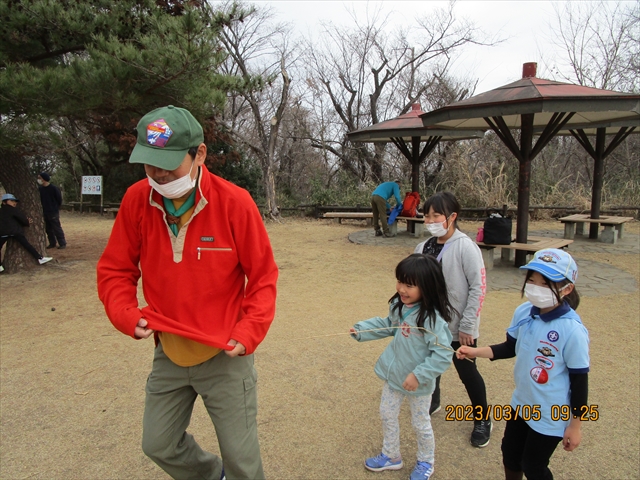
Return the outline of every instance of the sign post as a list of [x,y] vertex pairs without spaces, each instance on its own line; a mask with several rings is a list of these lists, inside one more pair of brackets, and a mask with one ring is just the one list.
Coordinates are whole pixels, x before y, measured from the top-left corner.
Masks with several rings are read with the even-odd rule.
[[103,213],[103,203],[102,176],[82,176],[81,201],[80,210],[82,214],[82,199],[83,195],[100,195],[100,210],[101,216]]

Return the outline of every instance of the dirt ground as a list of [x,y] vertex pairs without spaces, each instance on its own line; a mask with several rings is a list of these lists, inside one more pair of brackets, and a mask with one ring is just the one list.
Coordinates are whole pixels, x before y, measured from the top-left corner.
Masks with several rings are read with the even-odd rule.
[[[153,340],[135,341],[117,332],[109,322],[96,295],[95,266],[107,240],[113,219],[66,213],[61,219],[70,246],[64,251],[53,251],[56,261],[29,273],[0,277],[0,478],[4,480],[37,479],[167,479],[167,475],[146,458],[140,448],[145,379],[151,368]],[[416,444],[405,404],[402,414],[402,450],[407,466],[399,472],[370,473],[363,468],[363,459],[381,451],[381,432],[378,411],[381,383],[372,369],[387,340],[360,344],[345,335],[310,337],[345,332],[358,320],[387,313],[387,300],[395,291],[394,267],[411,250],[350,244],[346,234],[365,228],[363,224],[339,225],[319,220],[287,220],[267,226],[280,270],[277,316],[267,337],[255,355],[259,379],[259,431],[266,476],[270,479],[407,479],[415,460]],[[639,313],[640,294],[630,294],[583,298],[579,311],[591,336],[590,404],[599,406],[600,419],[583,425],[583,444],[571,454],[558,448],[550,465],[557,479],[639,479]],[[482,450],[469,445],[470,423],[445,420],[444,409],[432,418],[436,439],[435,479],[502,479],[500,444],[505,422],[495,422],[491,443]],[[517,293],[489,291],[483,310],[480,345],[501,342],[514,309],[522,300]],[[479,360],[491,404],[507,405],[513,388],[511,359],[497,362]],[[190,429],[204,448],[218,452],[216,437],[206,412],[198,400]],[[442,376],[443,404],[466,405],[469,401],[453,367]],[[606,261],[630,272],[639,281],[639,256],[608,255]],[[636,221],[625,231],[637,235],[640,229]]]

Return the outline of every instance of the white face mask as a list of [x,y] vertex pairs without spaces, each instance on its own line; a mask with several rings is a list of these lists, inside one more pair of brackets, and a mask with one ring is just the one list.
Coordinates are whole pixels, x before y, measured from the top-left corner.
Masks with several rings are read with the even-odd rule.
[[43,180],[42,180],[38,178],[37,181],[37,182],[39,185],[43,185]]
[[[444,222],[440,222],[438,223],[427,223],[426,226],[427,230],[429,231],[431,235],[437,237],[441,237],[447,234],[449,229],[444,227]],[[448,218],[447,220],[444,221],[448,221]]]
[[[558,301],[556,296],[550,288],[537,285],[528,282],[525,286],[525,295],[530,302],[535,306],[542,309],[553,307],[557,305]],[[570,285],[564,285],[566,286],[559,290],[562,291]]]
[[159,194],[166,198],[171,199],[179,198],[185,195],[195,187],[197,177],[192,179],[191,176],[191,172],[195,162],[194,160],[188,174],[180,178],[162,185],[155,182],[152,178],[147,175],[149,183]]

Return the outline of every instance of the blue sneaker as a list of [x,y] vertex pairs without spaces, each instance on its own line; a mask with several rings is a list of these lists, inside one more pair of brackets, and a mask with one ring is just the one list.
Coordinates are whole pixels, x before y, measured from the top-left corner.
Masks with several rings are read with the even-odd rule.
[[371,471],[377,472],[387,470],[400,470],[403,466],[403,462],[400,456],[395,459],[392,459],[382,453],[374,457],[368,458],[365,461],[365,468]]
[[427,462],[422,462],[418,461],[412,473],[411,472],[410,480],[429,480],[434,471],[433,465]]

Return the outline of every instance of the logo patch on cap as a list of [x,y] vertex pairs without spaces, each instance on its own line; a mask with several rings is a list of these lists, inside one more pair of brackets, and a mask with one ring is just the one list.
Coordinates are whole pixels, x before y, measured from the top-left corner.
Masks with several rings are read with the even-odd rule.
[[173,132],[164,119],[160,119],[153,122],[147,126],[147,143],[150,145],[162,148],[164,148],[171,137]]

